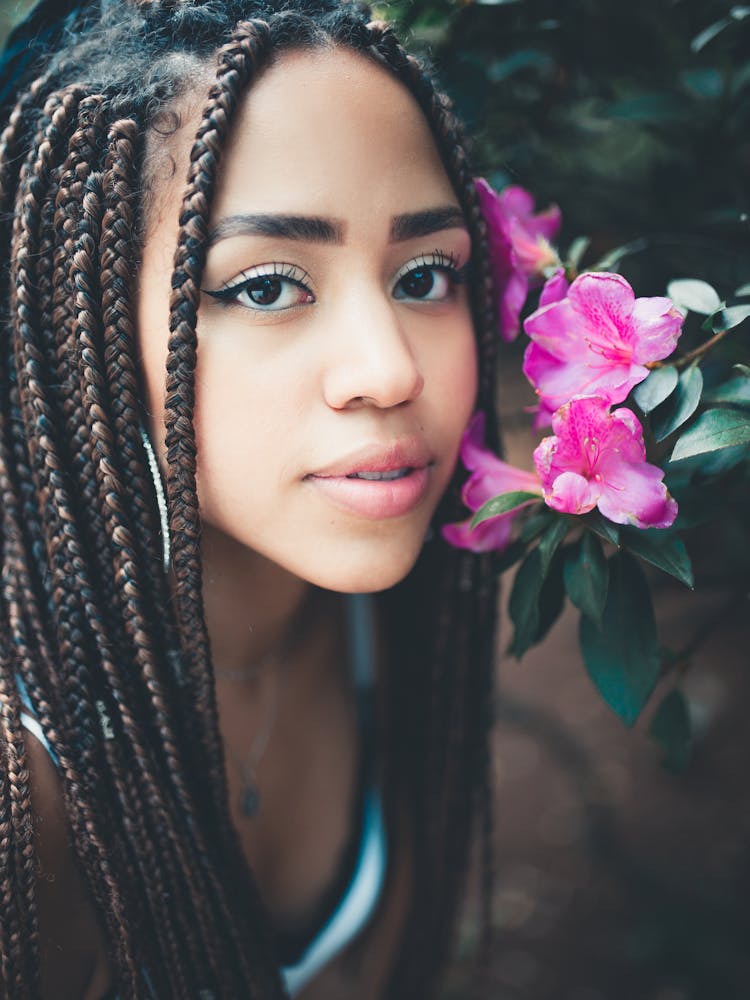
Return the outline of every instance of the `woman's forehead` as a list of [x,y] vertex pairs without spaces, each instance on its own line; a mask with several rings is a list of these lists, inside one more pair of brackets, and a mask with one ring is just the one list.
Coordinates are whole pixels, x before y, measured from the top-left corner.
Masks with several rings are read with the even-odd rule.
[[[365,57],[339,47],[283,52],[254,80],[236,113],[222,157],[213,212],[214,218],[256,211],[322,215],[351,220],[376,215],[392,217],[422,207],[456,201],[427,122],[412,94],[388,72]],[[203,102],[192,93],[185,96],[181,113],[182,127],[167,146],[175,164],[167,200],[178,206],[193,138],[199,122]]]

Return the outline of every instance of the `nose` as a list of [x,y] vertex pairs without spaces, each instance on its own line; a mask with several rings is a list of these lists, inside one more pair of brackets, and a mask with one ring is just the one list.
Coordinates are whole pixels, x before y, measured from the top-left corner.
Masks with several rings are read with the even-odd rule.
[[423,390],[424,378],[399,309],[385,292],[363,293],[360,288],[360,295],[351,294],[339,304],[331,321],[335,324],[332,357],[324,376],[324,394],[327,404],[334,409],[354,409],[365,405],[385,409],[415,400]]

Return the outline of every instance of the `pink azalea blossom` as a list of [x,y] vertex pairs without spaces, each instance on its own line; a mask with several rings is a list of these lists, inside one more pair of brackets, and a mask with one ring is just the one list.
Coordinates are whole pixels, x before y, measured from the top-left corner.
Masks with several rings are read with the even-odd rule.
[[554,289],[541,307],[525,320],[524,327],[532,342],[526,349],[523,370],[548,411],[553,411],[577,395],[597,395],[611,404],[623,401],[630,390],[649,375],[648,363],[665,358],[675,350],[684,318],[668,297],[637,298],[628,282],[618,274],[602,273],[584,273],[573,281],[564,298],[550,301]]
[[559,263],[557,254],[551,245],[560,228],[561,214],[557,205],[534,215],[534,198],[519,186],[506,187],[499,195],[482,177],[475,180],[481,209],[488,227],[489,250],[499,302],[501,337],[508,342],[514,340],[519,331],[519,316],[527,297],[530,281],[541,278],[546,269]]
[[634,525],[640,528],[666,528],[672,524],[677,514],[677,505],[663,483],[663,470],[647,462],[642,427],[632,410],[622,407],[610,413],[606,400],[598,397],[581,397],[567,403],[557,410],[552,419],[554,435],[544,438],[534,452],[534,462],[542,482],[544,499],[548,506],[565,513],[583,514],[597,507],[604,516],[617,523]]
[[[561,300],[566,297],[569,287],[569,283],[566,278],[564,268],[560,267],[546,281],[540,294],[539,305],[541,307]],[[533,430],[539,430],[551,426],[554,410],[544,397],[540,397],[537,407],[529,408],[528,412],[534,412]]]
[[[484,413],[478,412],[474,416],[463,436],[460,455],[464,465],[472,473],[462,489],[462,499],[472,512],[479,510],[486,501],[498,495],[514,491],[533,492],[541,497],[541,486],[537,475],[508,465],[483,446],[485,420]],[[443,526],[442,533],[445,540],[456,547],[470,549],[476,552],[504,549],[510,543],[513,518],[521,508],[532,501],[527,501],[510,511],[487,520],[471,529],[471,516],[464,521]]]

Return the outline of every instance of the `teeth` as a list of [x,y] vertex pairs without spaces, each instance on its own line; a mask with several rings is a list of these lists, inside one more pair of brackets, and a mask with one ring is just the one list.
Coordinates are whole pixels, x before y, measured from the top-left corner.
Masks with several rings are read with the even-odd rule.
[[402,469],[384,472],[362,472],[350,474],[347,478],[351,478],[375,481],[389,481],[403,478],[411,473],[411,467]]

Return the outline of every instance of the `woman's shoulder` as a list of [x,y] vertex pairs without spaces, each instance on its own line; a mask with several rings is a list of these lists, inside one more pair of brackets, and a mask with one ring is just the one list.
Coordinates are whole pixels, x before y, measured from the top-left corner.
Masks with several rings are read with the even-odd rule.
[[35,825],[35,849],[38,861],[37,900],[40,935],[40,956],[42,983],[41,997],[45,1000],[99,1000],[110,986],[110,973],[106,954],[105,939],[70,843],[60,776],[47,750],[32,732],[25,732],[31,780],[31,794]]

